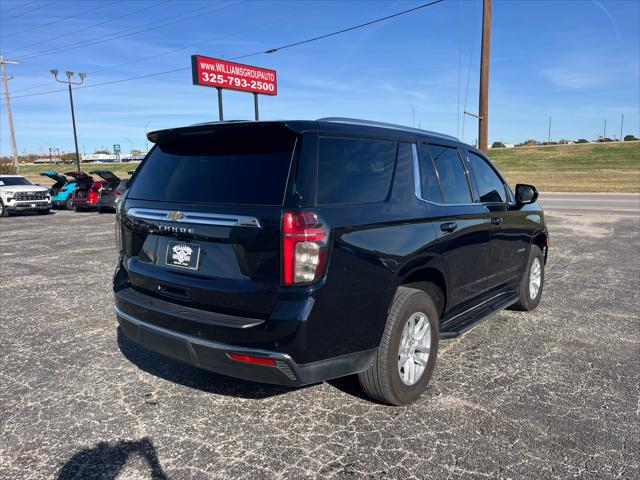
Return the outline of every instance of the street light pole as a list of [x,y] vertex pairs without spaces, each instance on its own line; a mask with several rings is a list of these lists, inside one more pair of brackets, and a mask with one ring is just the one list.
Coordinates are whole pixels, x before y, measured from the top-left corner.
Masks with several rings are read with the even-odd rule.
[[623,139],[623,132],[624,118],[624,114],[621,114],[621,118],[620,135],[620,140],[622,143]]
[[603,135],[603,139],[606,138],[606,123],[607,123],[606,119],[603,119],[604,123]]
[[66,71],[65,74],[68,80],[61,80],[57,78],[58,70],[53,68],[50,72],[54,77],[57,82],[62,83],[66,83],[68,86],[72,119],[74,138],[76,157],[76,163],[77,171],[80,171],[80,156],[79,152],[77,134],[73,98],[72,89],[72,85],[81,85],[86,77],[87,75],[84,73],[79,73],[80,82],[76,82],[70,81],[74,74],[74,72],[70,71]]

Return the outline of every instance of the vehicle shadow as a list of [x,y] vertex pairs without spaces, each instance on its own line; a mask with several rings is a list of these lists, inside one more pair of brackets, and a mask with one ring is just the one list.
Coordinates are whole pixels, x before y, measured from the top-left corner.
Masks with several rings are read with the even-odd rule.
[[168,479],[160,464],[155,447],[150,439],[145,437],[137,441],[119,441],[115,443],[99,442],[95,447],[81,450],[72,456],[63,466],[58,475],[58,480],[85,479],[115,480],[125,466],[129,458],[136,456],[142,458],[149,467],[150,478],[157,480],[164,480]]
[[117,332],[117,342],[120,350],[127,359],[145,372],[163,379],[205,392],[248,399],[261,399],[292,392],[296,388],[247,381],[218,374],[189,365],[143,348],[128,339],[119,326]]
[[56,213],[52,208],[47,215],[41,214],[35,211],[25,211],[11,212],[9,216],[12,217],[44,217],[57,214]]

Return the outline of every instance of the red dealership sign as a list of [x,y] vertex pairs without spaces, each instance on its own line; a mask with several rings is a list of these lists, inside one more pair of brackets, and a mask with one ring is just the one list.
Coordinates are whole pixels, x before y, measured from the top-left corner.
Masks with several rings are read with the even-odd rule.
[[193,84],[196,85],[244,91],[268,95],[277,95],[277,88],[276,70],[268,69],[246,65],[198,55],[192,55],[192,68]]

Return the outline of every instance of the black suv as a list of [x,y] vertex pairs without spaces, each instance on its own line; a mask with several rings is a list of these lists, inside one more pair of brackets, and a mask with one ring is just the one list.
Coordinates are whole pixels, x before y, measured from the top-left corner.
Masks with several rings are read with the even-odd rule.
[[473,324],[506,307],[529,311],[538,305],[542,293],[548,236],[535,187],[517,184],[514,193],[483,153],[449,136],[411,128],[352,119],[328,118],[315,121],[219,122],[153,132],[148,136],[156,145],[136,171],[118,207],[116,234],[121,257],[114,277],[115,309],[121,328],[130,339],[150,349],[199,367],[248,380],[298,386],[357,373],[365,393],[388,404],[408,404],[422,395],[433,372],[440,338],[455,337]]

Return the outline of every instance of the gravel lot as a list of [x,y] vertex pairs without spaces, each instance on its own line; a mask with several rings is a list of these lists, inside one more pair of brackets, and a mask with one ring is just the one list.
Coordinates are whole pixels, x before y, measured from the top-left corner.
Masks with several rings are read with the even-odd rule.
[[125,339],[118,331],[112,310],[111,277],[117,255],[113,243],[113,216],[62,211],[46,217],[29,215],[0,219],[0,479],[73,478],[84,479],[299,478],[640,478],[640,311],[639,226],[637,217],[549,215],[552,243],[546,288],[540,308],[530,314],[503,311],[460,338],[443,343],[430,390],[416,405],[393,409],[364,400],[352,378],[294,390],[240,381],[193,368],[145,351]]

